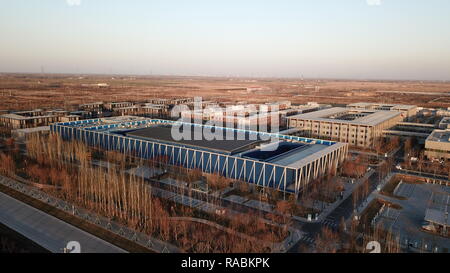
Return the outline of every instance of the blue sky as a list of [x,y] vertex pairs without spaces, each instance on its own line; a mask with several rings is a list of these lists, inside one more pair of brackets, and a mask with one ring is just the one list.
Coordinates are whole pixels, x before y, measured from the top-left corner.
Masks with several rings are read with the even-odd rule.
[[155,74],[268,77],[311,77],[334,78],[450,80],[450,0],[382,0],[380,5],[368,5],[366,0],[163,0],[81,0],[80,5],[69,5],[67,0],[0,0],[0,72],[40,72],[42,65],[46,72],[73,73]]

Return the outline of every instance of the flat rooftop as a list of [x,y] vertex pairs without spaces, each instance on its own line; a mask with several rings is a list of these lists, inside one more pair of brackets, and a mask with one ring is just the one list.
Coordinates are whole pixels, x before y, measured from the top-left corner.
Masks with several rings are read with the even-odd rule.
[[[263,162],[271,163],[283,166],[295,168],[299,168],[311,162],[320,158],[337,147],[320,144],[307,144],[296,142],[288,142],[281,140],[273,143],[260,139],[251,139],[248,133],[242,133],[240,137],[245,136],[244,140],[227,140],[226,135],[227,130],[217,129],[216,134],[223,134],[223,140],[214,140],[210,141],[205,139],[201,140],[186,140],[188,139],[177,140],[172,137],[171,126],[163,125],[156,125],[147,128],[123,132],[125,136],[136,138],[189,147],[217,152],[232,155],[241,154],[240,156],[244,158],[248,158]],[[191,139],[194,139],[192,131],[190,130]],[[234,131],[234,139],[238,136]]]
[[450,143],[450,130],[434,130],[431,134],[427,139],[427,141],[440,142],[445,142]]
[[262,150],[264,149],[259,149],[252,151],[243,154],[243,157],[255,159],[261,161],[269,162],[287,153],[289,153],[300,150],[301,149],[306,146],[307,146],[307,144],[295,143],[279,142],[277,146],[272,149]]
[[309,144],[311,145],[306,145],[292,153],[287,153],[269,162],[276,164],[293,168],[299,168],[311,162],[321,158],[332,150],[333,150],[333,147],[320,144]]
[[425,220],[430,222],[434,223],[448,227],[450,226],[450,218],[449,218],[447,213],[446,212],[434,209],[427,209],[425,217]]
[[12,132],[19,133],[25,133],[23,134],[33,133],[37,132],[50,131],[50,126],[42,126],[38,127],[28,128],[12,130]]
[[[196,124],[182,123],[156,119],[148,119],[131,116],[106,118],[59,123],[61,126],[72,127],[83,130],[94,131],[110,135],[121,135],[130,138],[145,140],[153,142],[211,152],[263,162],[294,169],[298,169],[328,154],[346,146],[347,144],[316,139],[311,139],[274,133],[269,133],[229,128],[216,127]],[[176,126],[175,130],[184,136],[184,138],[172,134],[172,125]],[[201,139],[195,139],[195,128],[199,129]],[[210,137],[204,137],[202,131],[211,132]],[[187,132],[183,132],[183,126]]]
[[132,102],[124,101],[122,102],[114,102],[106,103],[111,105],[126,104],[132,104]]
[[45,118],[55,117],[54,115],[50,115],[34,116],[24,116],[13,113],[9,114],[6,114],[0,115],[0,117],[9,119],[14,120],[29,120]]
[[440,123],[445,124],[450,124],[450,117],[444,117],[441,121]]
[[[363,125],[374,126],[379,124],[385,121],[396,117],[401,115],[401,112],[391,111],[363,110],[351,109],[349,108],[337,107],[322,110],[293,116],[288,118],[295,119],[299,119],[321,121],[335,123],[343,123],[359,125]],[[365,116],[357,118],[353,120],[344,120],[337,118],[329,118],[331,116],[342,114],[361,114]]]
[[348,104],[348,107],[367,108],[379,108],[377,107],[386,108],[390,108],[393,110],[408,110],[413,109],[418,107],[415,105],[394,104],[388,104],[376,103],[358,102],[360,103],[356,103]]
[[[217,128],[211,134],[218,137],[219,139],[210,140],[206,139],[201,133],[201,139],[197,140],[195,138],[195,133],[191,126],[188,132],[183,131],[182,127],[178,130],[184,137],[184,139],[178,139],[172,135],[172,126],[159,125],[155,125],[150,127],[124,133],[127,136],[147,140],[155,141],[184,146],[189,146],[195,148],[210,150],[217,152],[229,154],[233,154],[251,149],[264,140],[256,137],[256,135],[251,135],[248,133],[237,133],[236,131],[224,130]],[[227,132],[229,135],[231,131],[231,136],[227,136]],[[200,129],[200,133],[204,130]]]

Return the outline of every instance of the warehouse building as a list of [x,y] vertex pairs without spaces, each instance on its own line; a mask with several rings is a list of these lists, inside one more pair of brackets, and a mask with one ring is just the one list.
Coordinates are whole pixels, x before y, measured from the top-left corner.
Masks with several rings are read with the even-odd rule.
[[399,122],[403,120],[402,113],[395,111],[364,110],[335,107],[309,113],[288,117],[288,127],[301,129],[309,133],[313,137],[348,143],[352,146],[365,147],[371,147],[375,139],[382,136],[384,130],[393,127]]
[[[94,146],[98,146],[108,150],[118,150],[124,153],[148,159],[165,157],[168,164],[181,166],[191,169],[199,169],[206,173],[217,173],[228,178],[243,181],[265,187],[273,188],[283,192],[298,193],[308,184],[326,173],[332,168],[338,167],[345,160],[348,150],[348,144],[304,138],[273,133],[268,133],[171,121],[158,119],[148,119],[136,117],[115,117],[53,124],[51,130],[59,134],[66,140],[77,139]],[[205,137],[200,139],[187,137],[179,139],[173,136],[172,130],[179,130],[190,135],[196,130],[214,132],[214,136],[223,136],[210,141]]]

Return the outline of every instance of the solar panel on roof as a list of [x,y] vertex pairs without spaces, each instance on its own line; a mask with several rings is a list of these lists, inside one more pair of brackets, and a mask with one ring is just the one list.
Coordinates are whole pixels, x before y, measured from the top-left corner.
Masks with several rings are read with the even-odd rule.
[[306,144],[296,143],[289,143],[283,142],[285,143],[280,143],[276,149],[277,150],[270,151],[258,150],[246,153],[242,155],[243,157],[255,159],[262,161],[269,161],[279,156],[302,147],[306,146]]

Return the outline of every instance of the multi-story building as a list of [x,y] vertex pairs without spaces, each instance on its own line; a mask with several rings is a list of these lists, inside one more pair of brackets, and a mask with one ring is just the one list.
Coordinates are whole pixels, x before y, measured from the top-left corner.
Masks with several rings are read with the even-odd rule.
[[336,107],[288,117],[288,127],[301,129],[310,133],[311,137],[317,137],[323,139],[328,139],[348,143],[353,146],[364,147],[372,147],[375,139],[382,136],[384,130],[394,126],[403,119],[402,113],[397,111],[388,111],[364,110]]
[[143,114],[157,116],[166,116],[169,114],[170,110],[169,111],[170,107],[169,105],[161,104],[145,103],[141,106],[140,113],[141,114]]
[[131,105],[133,106],[120,107],[114,108],[113,111],[115,113],[118,115],[126,116],[129,115],[135,115],[139,113],[140,109],[140,107],[136,105]]
[[348,108],[362,110],[369,110],[390,111],[396,111],[401,112],[404,118],[408,118],[416,115],[418,110],[417,106],[413,105],[390,104],[370,103],[366,103],[362,102],[364,103],[356,103],[347,105]]
[[450,159],[450,128],[445,130],[434,130],[426,140],[425,143],[425,156],[430,159]]
[[330,105],[320,104],[313,102],[309,102],[309,103],[305,105],[291,106],[291,108],[279,111],[281,115],[281,118],[287,122],[287,118],[294,115],[302,114],[316,111],[333,107]]
[[259,105],[259,109],[262,111],[269,112],[275,111],[284,110],[291,108],[291,102],[289,101],[279,101],[281,102],[269,103]]
[[91,103],[83,104],[79,105],[79,109],[86,111],[88,111],[97,112],[102,111],[104,104],[103,102],[95,102]]
[[165,105],[176,105],[185,104],[189,104],[193,103],[194,100],[191,98],[174,98],[170,99],[166,98],[156,98],[151,100],[148,102],[152,104]]
[[441,109],[437,110],[436,115],[441,116],[446,116],[444,117],[450,116],[450,107],[446,108],[448,109]]
[[225,109],[220,107],[214,107],[203,109],[182,111],[181,116],[183,120],[189,122],[202,123],[206,121],[212,121],[225,127],[236,128],[255,129],[262,126],[268,129],[272,126],[280,127],[285,125],[285,119],[282,118],[283,113],[282,111],[266,112],[267,110],[261,112],[257,110],[258,107],[254,106],[252,107],[248,105],[236,105],[234,106],[229,106]]
[[134,106],[134,103],[132,102],[112,102],[104,104],[105,109],[109,110],[110,111],[114,111],[115,109],[122,108],[130,107]]
[[0,115],[0,125],[14,129],[33,128],[31,127],[47,126],[53,123],[58,122],[63,122],[76,121],[80,119],[80,116],[74,115],[70,115],[70,113],[66,111],[62,110],[45,111],[40,109],[36,109],[38,110],[16,112]]
[[[200,170],[205,173],[214,173],[235,180],[243,181],[257,186],[271,188],[284,192],[299,194],[305,187],[341,164],[345,160],[348,150],[348,144],[279,134],[210,126],[195,125],[166,120],[150,119],[134,117],[116,117],[109,119],[97,119],[55,124],[51,125],[51,131],[60,134],[65,140],[76,139],[91,145],[147,159],[159,160],[164,159],[167,164]],[[206,136],[211,129],[215,129],[213,135],[219,137],[210,141]],[[195,135],[195,128],[204,133],[197,139]],[[180,138],[173,136],[174,130],[186,137]]]

